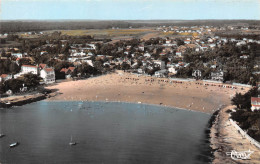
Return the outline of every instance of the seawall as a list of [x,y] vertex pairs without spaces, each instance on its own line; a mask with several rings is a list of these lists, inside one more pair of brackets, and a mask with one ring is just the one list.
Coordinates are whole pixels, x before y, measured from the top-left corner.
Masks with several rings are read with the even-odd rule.
[[34,102],[42,100],[46,98],[48,96],[45,94],[40,93],[36,94],[23,96],[17,96],[5,98],[2,98],[0,101],[0,108],[8,108],[14,106],[19,106]]
[[[230,119],[230,110],[236,107],[234,106],[229,106],[225,108],[220,110],[215,119],[215,120],[212,125],[210,132],[210,139],[212,150],[213,150],[214,158],[212,162],[213,164],[226,163],[237,163],[246,164],[251,163],[258,164],[260,160],[260,153],[259,149],[256,145],[254,140],[250,139],[250,141],[245,135],[241,134],[242,130],[232,121]],[[251,154],[250,158],[246,160],[239,159],[237,160],[233,160],[230,155],[226,155],[232,151],[240,152],[249,151],[247,150],[253,151],[253,154]]]

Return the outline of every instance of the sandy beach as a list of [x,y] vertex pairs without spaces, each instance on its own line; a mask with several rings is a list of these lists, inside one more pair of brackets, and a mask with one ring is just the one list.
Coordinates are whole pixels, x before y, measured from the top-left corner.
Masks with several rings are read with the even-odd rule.
[[[228,106],[220,111],[211,129],[211,134],[210,132],[211,140],[211,145],[213,149],[217,149],[218,150],[214,152],[214,158],[213,162],[214,164],[227,163],[233,164],[238,163],[248,164],[246,163],[254,164],[258,164],[260,160],[260,150],[255,146],[250,143],[247,139],[242,137],[242,136],[237,130],[230,122],[228,119],[229,119],[229,114],[225,112],[229,109],[231,109],[235,107],[233,106]],[[232,160],[230,156],[226,155],[226,152],[232,152],[230,151],[234,150],[238,152],[243,151],[247,151],[249,150],[254,151],[250,157],[250,160]]]
[[208,113],[212,113],[219,108],[220,105],[230,105],[230,98],[237,92],[244,93],[247,89],[240,90],[241,88],[234,89],[230,88],[225,88],[217,86],[210,86],[199,84],[199,81],[183,82],[171,81],[166,78],[157,78],[146,76],[140,76],[119,71],[114,73],[84,80],[72,81],[66,81],[47,87],[47,89],[55,89],[59,94],[56,96],[47,99],[47,101],[53,101],[57,100],[64,101],[120,101],[138,103],[143,103],[160,105],[164,105],[172,107],[176,107],[199,111]]

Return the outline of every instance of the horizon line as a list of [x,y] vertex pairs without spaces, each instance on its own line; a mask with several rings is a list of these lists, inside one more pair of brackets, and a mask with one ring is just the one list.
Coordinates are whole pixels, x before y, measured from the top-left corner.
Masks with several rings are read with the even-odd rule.
[[224,21],[222,20],[227,21],[260,21],[260,19],[1,19],[0,22],[9,21]]

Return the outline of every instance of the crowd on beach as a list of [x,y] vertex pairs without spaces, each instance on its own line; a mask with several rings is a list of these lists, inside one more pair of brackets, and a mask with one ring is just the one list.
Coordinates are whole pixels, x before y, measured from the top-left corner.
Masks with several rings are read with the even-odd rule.
[[[142,82],[144,82],[144,84],[149,84],[149,85],[154,84],[157,82],[157,84],[190,84],[190,85],[194,82],[190,81],[180,81],[163,78],[154,78],[148,77],[148,78],[144,76],[142,80],[139,75],[138,78],[134,77],[136,75],[126,74],[123,78],[121,75],[119,82],[128,82],[135,83],[140,82],[137,84],[143,84]],[[230,84],[216,83],[210,82],[212,83],[203,82],[199,81],[195,81],[194,84],[202,86],[211,87],[225,88],[235,90],[242,89],[243,91],[244,87],[238,87]]]
[[202,111],[202,112],[211,113],[218,108],[220,104],[230,104],[230,98],[238,92],[246,92],[246,88],[242,90],[242,87],[233,86],[228,84],[212,83],[207,83],[203,81],[187,80],[163,78],[158,78],[149,76],[139,75],[128,73],[114,73],[94,78],[90,78],[85,80],[69,81],[49,87],[49,89],[57,89],[61,93],[60,95],[50,98],[50,100],[94,101],[119,101],[139,103],[137,102],[152,104],[157,104],[188,109]]

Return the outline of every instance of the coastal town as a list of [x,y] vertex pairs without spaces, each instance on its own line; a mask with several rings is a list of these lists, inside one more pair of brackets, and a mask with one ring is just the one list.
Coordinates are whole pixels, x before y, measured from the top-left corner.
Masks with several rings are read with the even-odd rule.
[[[170,33],[165,37],[122,40],[115,42],[108,39],[96,39],[92,36],[74,36],[62,35],[61,32],[55,31],[52,33],[38,32],[31,32],[12,34],[1,34],[1,40],[3,47],[6,43],[7,46],[1,48],[1,81],[18,78],[25,74],[31,73],[37,75],[42,78],[41,83],[49,84],[54,82],[59,79],[82,78],[86,78],[92,75],[103,74],[119,69],[129,72],[157,77],[165,77],[190,78],[230,83],[238,83],[255,86],[259,79],[259,51],[257,48],[260,41],[255,35],[234,35],[224,37],[221,31],[230,29],[231,31],[238,27],[229,26],[225,27],[200,26],[184,27],[161,26],[156,28],[156,31],[160,31],[163,33]],[[18,42],[20,46],[14,46],[7,44],[9,41]],[[239,30],[246,31],[250,31],[247,27],[241,26]]]
[[[3,47],[1,49],[1,70],[0,74],[1,90],[1,94],[23,92],[36,87],[36,83],[26,85],[24,75],[30,76],[39,81],[39,84],[53,84],[56,80],[67,79],[71,79],[75,80],[108,73],[119,70],[135,74],[161,78],[180,78],[200,80],[216,83],[223,83],[246,87],[255,86],[259,83],[260,70],[259,49],[260,39],[255,35],[240,35],[236,34],[228,35],[221,32],[229,30],[232,32],[236,30],[246,33],[257,31],[258,26],[228,26],[224,27],[204,26],[193,26],[189,27],[181,26],[161,26],[154,29],[156,32],[167,33],[166,37],[159,37],[153,38],[120,40],[115,42],[110,39],[96,39],[92,35],[74,36],[63,35],[60,31],[46,32],[4,33],[0,36]],[[9,45],[8,42],[17,42],[19,46]],[[113,27],[113,31],[118,29]],[[254,102],[258,98],[253,98]]]
[[[15,105],[24,105],[18,101],[27,103],[44,99],[48,101],[99,101],[126,102],[142,104],[152,104],[162,106],[176,107],[182,109],[202,112],[213,115],[221,111],[210,128],[214,128],[210,134],[213,139],[211,141],[215,150],[229,145],[223,141],[223,136],[227,134],[235,138],[241,134],[231,134],[230,130],[219,131],[219,127],[227,124],[220,117],[228,120],[227,111],[231,110],[239,111],[241,115],[235,113],[231,116],[253,139],[258,145],[260,141],[258,119],[254,116],[259,116],[260,104],[259,90],[260,86],[260,34],[260,25],[243,25],[210,26],[204,25],[185,26],[163,25],[148,28],[150,32],[138,35],[132,34],[133,30],[143,31],[132,27],[122,29],[116,26],[109,29],[113,31],[122,30],[132,33],[123,35],[126,39],[121,39],[122,35],[110,38],[93,35],[77,34],[76,30],[64,30],[13,32],[0,33],[0,91],[1,97],[0,104],[4,107]],[[252,161],[259,161],[259,151],[252,156]],[[214,155],[225,161],[222,150],[222,154],[216,151]],[[254,151],[260,149],[250,145]],[[216,159],[215,163],[220,162]]]

